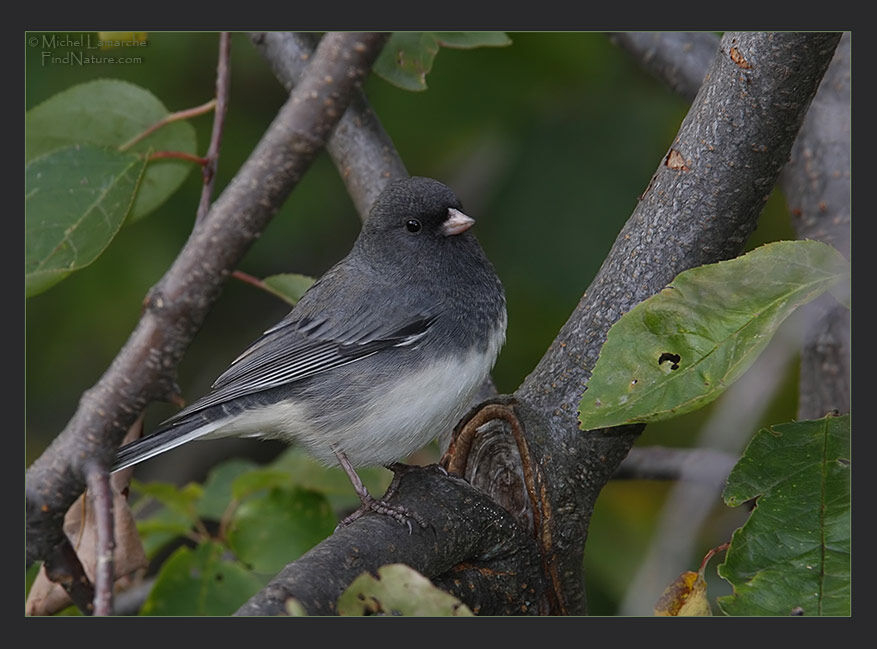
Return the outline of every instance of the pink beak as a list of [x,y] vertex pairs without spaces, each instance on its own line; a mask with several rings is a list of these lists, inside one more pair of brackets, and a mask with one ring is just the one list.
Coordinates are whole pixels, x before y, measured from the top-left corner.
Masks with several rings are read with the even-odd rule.
[[469,229],[476,221],[455,208],[448,208],[448,217],[442,226],[441,231],[446,236],[457,235]]

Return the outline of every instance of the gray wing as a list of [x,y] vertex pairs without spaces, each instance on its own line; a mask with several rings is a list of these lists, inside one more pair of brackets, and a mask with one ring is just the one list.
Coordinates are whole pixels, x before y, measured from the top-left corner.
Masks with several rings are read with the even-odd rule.
[[213,384],[211,392],[177,413],[164,423],[170,424],[203,409],[244,396],[288,384],[361,360],[388,348],[409,346],[417,343],[429,330],[438,318],[438,312],[426,310],[395,322],[385,322],[375,312],[369,317],[352,317],[346,324],[323,317],[296,317],[297,311],[293,310],[286,318],[265,332],[258,340],[239,356]]

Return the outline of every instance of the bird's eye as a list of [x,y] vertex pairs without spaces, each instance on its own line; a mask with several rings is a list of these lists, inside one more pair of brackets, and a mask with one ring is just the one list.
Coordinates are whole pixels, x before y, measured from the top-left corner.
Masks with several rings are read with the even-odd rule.
[[416,233],[421,230],[422,226],[419,220],[415,219],[408,219],[405,224],[406,229],[411,233]]

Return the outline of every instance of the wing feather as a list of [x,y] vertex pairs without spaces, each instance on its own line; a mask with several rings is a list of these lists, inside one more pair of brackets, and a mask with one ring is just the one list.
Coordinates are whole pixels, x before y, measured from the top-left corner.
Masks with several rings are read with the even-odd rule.
[[[265,332],[258,340],[239,356],[213,384],[211,392],[177,413],[165,422],[169,424],[201,410],[244,396],[299,381],[332,369],[362,360],[386,348],[410,346],[422,338],[439,317],[435,312],[415,316],[393,327],[364,326],[346,328],[326,327],[326,323],[307,319],[295,320],[287,318]],[[331,333],[333,337],[325,337],[325,333]]]

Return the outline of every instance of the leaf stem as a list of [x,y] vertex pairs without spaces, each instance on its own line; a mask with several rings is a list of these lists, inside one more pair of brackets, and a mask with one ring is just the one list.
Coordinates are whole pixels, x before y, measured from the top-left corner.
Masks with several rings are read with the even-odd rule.
[[157,151],[149,154],[148,161],[152,161],[160,159],[179,159],[191,162],[203,166],[207,164],[207,159],[199,156],[180,151]]
[[191,118],[207,113],[214,109],[218,101],[214,98],[202,105],[169,114],[124,144],[119,147],[119,151],[126,151],[134,145],[147,137],[162,127],[173,122]]
[[252,285],[268,292],[272,292],[264,282],[256,277],[239,270],[236,270],[231,273],[231,276],[241,281]]
[[726,542],[714,548],[713,548],[707,552],[703,559],[698,572],[703,575],[707,564],[712,557],[716,554],[723,551],[727,550],[729,546],[729,542]]

